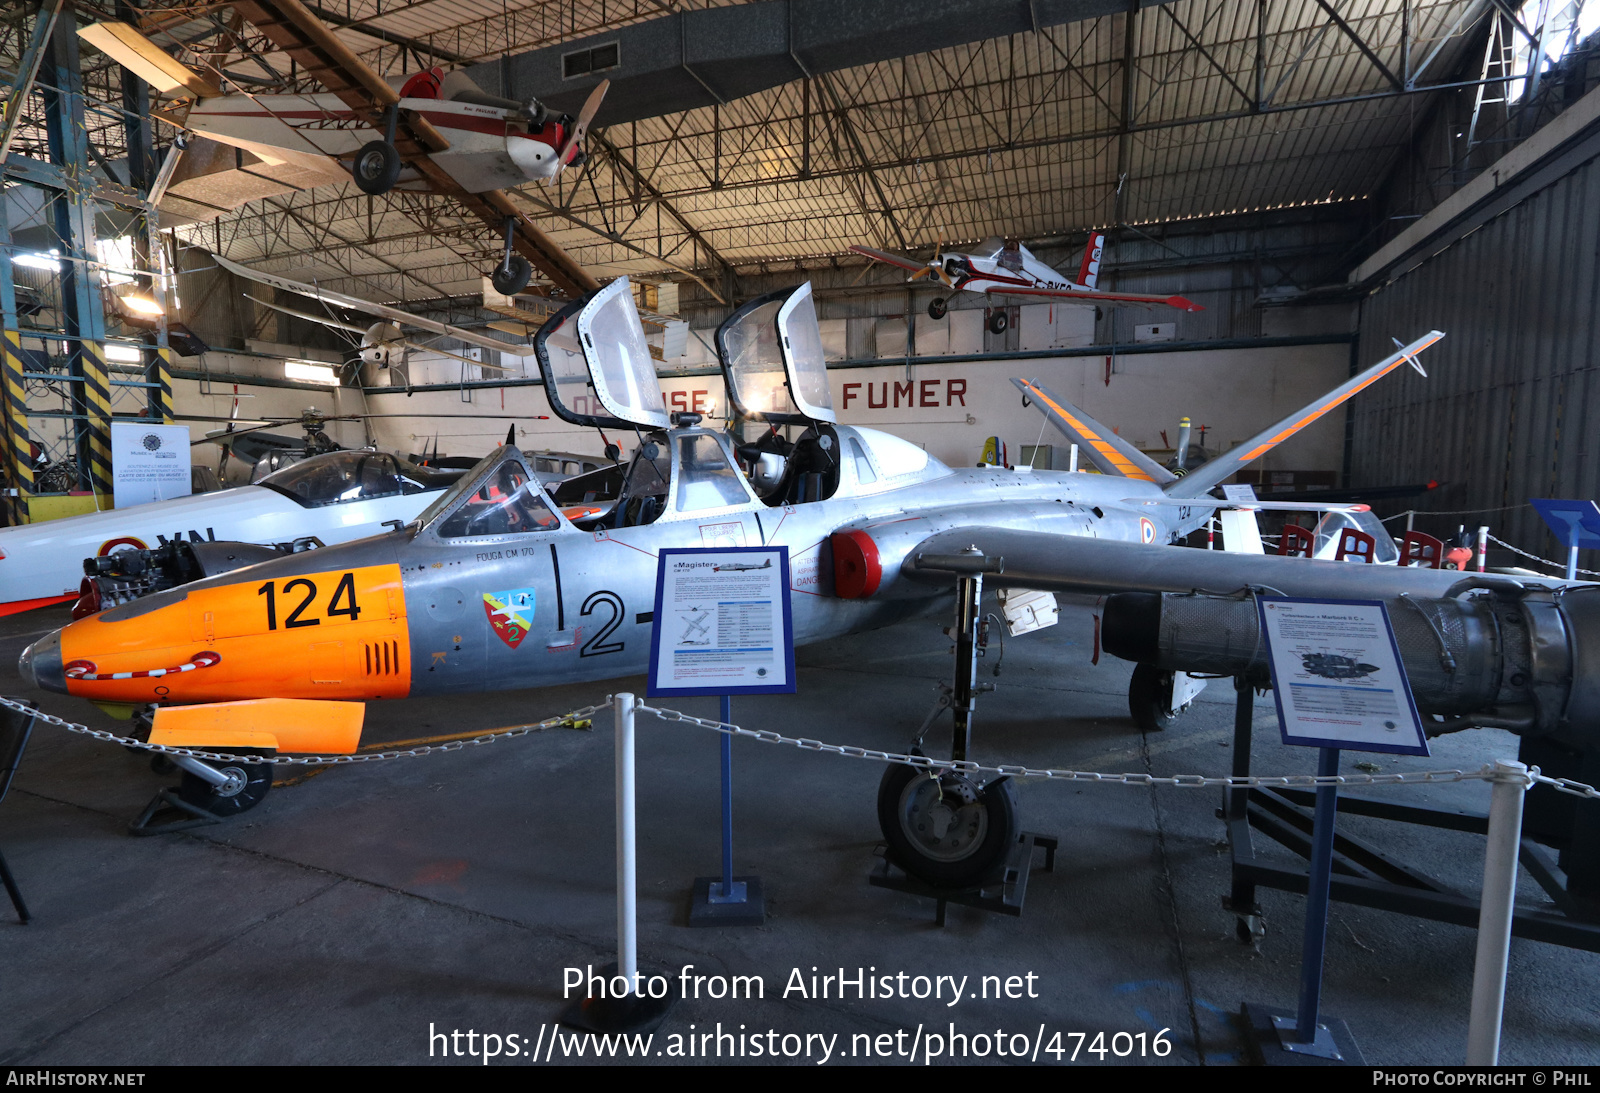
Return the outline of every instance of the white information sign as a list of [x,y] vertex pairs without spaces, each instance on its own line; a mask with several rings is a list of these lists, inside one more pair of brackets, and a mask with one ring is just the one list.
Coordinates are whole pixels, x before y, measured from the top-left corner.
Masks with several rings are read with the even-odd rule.
[[1289,744],[1427,756],[1429,751],[1385,607],[1380,601],[1316,600],[1259,596],[1257,604],[1268,652],[1283,742]]
[[656,696],[792,693],[795,689],[788,547],[726,548],[666,549],[660,551],[647,695]]
[[110,428],[112,452],[115,507],[119,509],[188,495],[192,492],[189,429],[185,426],[160,424],[138,421],[113,421]]

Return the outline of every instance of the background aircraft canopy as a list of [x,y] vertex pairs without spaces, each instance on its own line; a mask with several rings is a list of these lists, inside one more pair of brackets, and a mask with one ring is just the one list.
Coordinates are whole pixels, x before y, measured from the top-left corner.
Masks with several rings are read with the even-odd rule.
[[836,418],[832,405],[819,324],[816,316],[811,283],[807,281],[793,292],[780,308],[777,319],[778,332],[788,375],[790,394],[802,413],[814,421],[835,422]]
[[383,452],[354,450],[329,453],[293,464],[266,476],[255,483],[282,493],[304,507],[314,507],[440,489],[454,481],[457,476],[427,470]]
[[627,277],[622,277],[595,293],[577,314],[577,332],[595,392],[604,408],[617,419],[648,428],[665,428],[669,423],[665,402]]

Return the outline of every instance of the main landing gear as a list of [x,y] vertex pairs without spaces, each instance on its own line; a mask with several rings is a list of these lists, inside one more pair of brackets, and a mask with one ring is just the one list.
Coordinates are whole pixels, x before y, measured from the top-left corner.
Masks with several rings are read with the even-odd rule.
[[948,303],[946,298],[936,297],[930,301],[927,308],[927,312],[930,317],[935,320],[943,319],[948,314]]
[[397,183],[403,163],[395,144],[399,107],[391,106],[386,114],[384,138],[367,142],[357,153],[351,169],[356,186],[367,194],[376,196],[387,193]]
[[[1007,857],[1019,839],[1019,820],[1010,782],[1006,775],[987,779],[949,769],[924,769],[898,763],[886,769],[878,791],[878,817],[893,862],[908,874],[938,888],[964,888],[984,884],[1005,868]],[[999,562],[972,548],[954,556],[923,556],[921,564],[955,573],[957,590],[956,625],[951,632],[956,642],[955,684],[925,721],[912,752],[919,755],[922,736],[947,705],[955,717],[951,760],[962,763],[967,759],[976,696],[994,685],[977,683],[977,662],[986,643],[981,605],[983,572],[999,572]]]
[[502,263],[491,273],[491,282],[495,291],[507,296],[514,295],[527,287],[532,277],[532,265],[525,257],[513,253],[515,218],[508,216],[505,222]]

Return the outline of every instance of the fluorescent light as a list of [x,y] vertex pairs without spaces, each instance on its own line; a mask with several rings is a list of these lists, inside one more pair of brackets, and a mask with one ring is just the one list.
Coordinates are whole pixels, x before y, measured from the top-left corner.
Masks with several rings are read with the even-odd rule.
[[137,364],[143,362],[143,353],[136,347],[127,345],[107,344],[105,348],[105,356],[108,361]]
[[49,254],[37,253],[26,253],[16,255],[13,260],[13,264],[55,272],[59,272],[60,268],[59,250],[52,250]]
[[331,365],[308,361],[290,360],[285,362],[285,378],[337,387],[339,381],[337,373]]

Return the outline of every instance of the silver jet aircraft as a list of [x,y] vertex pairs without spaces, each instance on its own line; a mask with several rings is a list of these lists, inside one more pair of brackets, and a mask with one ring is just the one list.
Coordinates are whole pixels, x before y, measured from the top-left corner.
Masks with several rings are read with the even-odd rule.
[[[605,680],[646,672],[659,551],[670,547],[783,545],[789,549],[794,640],[805,644],[937,613],[957,612],[952,760],[969,758],[983,586],[1118,594],[1107,611],[1107,649],[1142,661],[1133,699],[1171,708],[1180,671],[1262,675],[1250,590],[1388,601],[1420,709],[1453,728],[1476,722],[1581,737],[1600,705],[1600,678],[1573,670],[1600,660],[1600,597],[1557,581],[1515,582],[1438,571],[1208,552],[1170,546],[1226,503],[1207,496],[1219,482],[1437,340],[1437,331],[1389,356],[1314,404],[1180,479],[1038,384],[1018,381],[1027,396],[1082,444],[1103,474],[950,467],[894,435],[836,423],[809,284],[753,300],[731,315],[716,337],[739,433],[705,427],[694,414],[669,418],[627,282],[621,279],[556,314],[535,341],[552,409],[575,425],[639,431],[640,449],[609,491],[577,477],[547,493],[515,447],[500,448],[401,530],[253,566],[111,609],[50,634],[22,654],[22,674],[39,686],[147,717],[153,743],[317,754],[357,747],[365,701]],[[1018,821],[1009,781],[890,765],[879,790],[879,815],[893,854],[908,871],[936,885],[966,885],[992,873],[1017,837]],[[185,758],[187,799],[219,814],[252,806],[267,784],[247,763],[215,765]],[[566,499],[588,501],[576,523],[561,510]]]

